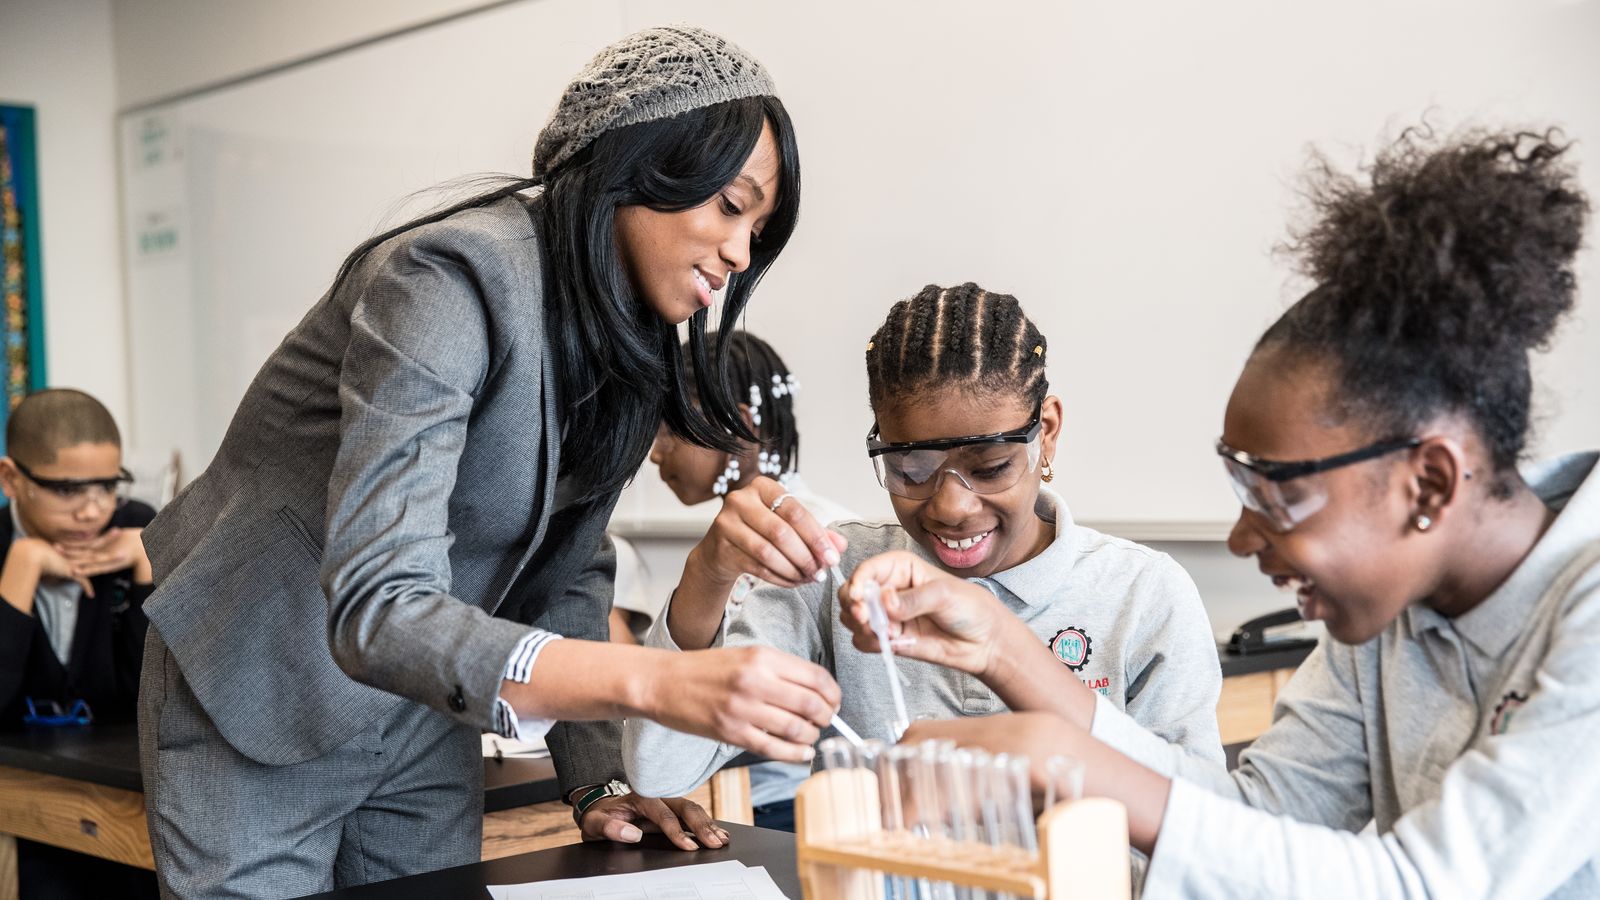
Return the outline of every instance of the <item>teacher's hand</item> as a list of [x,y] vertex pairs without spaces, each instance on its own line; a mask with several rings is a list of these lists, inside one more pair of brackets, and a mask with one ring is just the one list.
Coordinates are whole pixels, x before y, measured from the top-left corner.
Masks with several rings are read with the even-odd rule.
[[722,741],[779,761],[808,762],[814,755],[813,745],[840,705],[840,689],[828,671],[811,662],[767,647],[740,647],[684,652],[666,656],[650,675],[651,697],[644,710],[647,717],[674,729]]
[[702,847],[716,849],[725,846],[730,840],[729,834],[715,823],[702,805],[683,797],[651,798],[633,794],[604,798],[589,806],[577,821],[584,841],[608,840],[623,843],[637,843],[645,832],[661,832],[679,849],[692,851]]

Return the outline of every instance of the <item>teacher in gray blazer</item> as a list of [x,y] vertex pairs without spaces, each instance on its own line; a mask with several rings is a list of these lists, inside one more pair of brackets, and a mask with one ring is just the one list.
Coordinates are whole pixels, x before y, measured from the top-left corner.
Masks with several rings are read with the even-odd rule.
[[[330,289],[270,357],[247,391],[213,462],[143,533],[155,573],[140,705],[141,749],[150,828],[163,894],[174,897],[286,897],[476,861],[481,839],[480,731],[527,737],[547,732],[562,784],[587,837],[637,841],[642,826],[667,831],[681,847],[721,846],[728,838],[697,805],[626,794],[615,724],[603,721],[639,715],[780,759],[803,760],[838,704],[838,688],[820,667],[773,651],[741,649],[675,654],[604,642],[614,560],[602,533],[619,491],[640,465],[659,426],[691,442],[729,450],[751,438],[703,337],[709,309],[722,294],[721,328],[733,329],[756,283],[784,246],[797,221],[800,167],[791,123],[763,66],[735,45],[697,28],[655,28],[603,50],[570,84],[536,144],[532,178],[514,180],[364,243],[345,260]],[[687,321],[697,379],[684,383],[676,327]],[[824,564],[834,551],[821,532],[801,534]]]

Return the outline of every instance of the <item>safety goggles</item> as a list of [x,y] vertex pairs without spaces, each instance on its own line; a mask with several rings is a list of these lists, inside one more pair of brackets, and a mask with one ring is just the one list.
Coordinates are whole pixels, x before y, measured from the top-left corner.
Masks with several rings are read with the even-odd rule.
[[93,721],[92,713],[86,701],[80,699],[73,702],[69,708],[65,709],[55,700],[36,700],[31,697],[25,697],[26,711],[23,716],[23,724],[49,726],[87,725]]
[[978,494],[996,494],[1008,490],[1036,467],[1040,453],[1039,443],[1041,403],[1036,406],[1028,423],[1017,429],[989,434],[920,441],[891,443],[880,440],[878,425],[874,424],[867,437],[867,450],[880,484],[893,495],[915,500],[927,499],[937,493],[945,475],[953,475],[969,490]]
[[14,458],[13,463],[22,474],[44,491],[44,496],[57,505],[77,509],[90,502],[114,508],[121,506],[127,500],[134,478],[126,469],[120,469],[117,477],[105,479],[52,479],[39,477]]
[[1289,531],[1323,508],[1328,498],[1326,483],[1320,476],[1329,471],[1421,445],[1421,440],[1414,438],[1395,438],[1378,442],[1356,450],[1322,459],[1287,462],[1267,460],[1233,448],[1220,439],[1216,443],[1216,452],[1222,457],[1234,491],[1243,506],[1259,515],[1280,533]]

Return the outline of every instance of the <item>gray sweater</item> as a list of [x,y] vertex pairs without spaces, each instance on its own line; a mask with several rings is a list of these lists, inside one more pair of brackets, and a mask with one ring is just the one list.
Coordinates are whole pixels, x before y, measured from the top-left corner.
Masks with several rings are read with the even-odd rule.
[[[1037,511],[1056,526],[1056,538],[1038,557],[978,582],[990,589],[1106,701],[1192,758],[1194,766],[1222,771],[1223,757],[1214,713],[1222,677],[1209,623],[1192,579],[1167,555],[1075,524],[1066,506],[1055,493],[1042,489]],[[793,590],[764,585],[725,618],[714,646],[769,645],[822,665],[833,673],[842,688],[841,718],[864,737],[891,741],[892,704],[880,658],[856,651],[838,618],[837,585],[831,580]],[[648,720],[629,719],[624,726],[624,761],[632,787],[651,797],[687,794],[739,753],[738,748],[674,731]],[[987,715],[1005,711],[1004,703],[975,677],[920,661],[901,659],[896,662],[910,683],[904,695],[910,716]],[[890,550],[908,550],[932,560],[898,524],[845,521],[831,526],[850,542],[841,565],[847,576],[862,560]],[[663,614],[646,638],[649,645],[675,649]]]
[[1096,710],[1095,736],[1176,777],[1145,887],[1147,896],[1239,898],[1336,897],[1600,897],[1600,829],[1593,823],[1600,789],[1600,477],[1593,452],[1557,460],[1524,473],[1532,487],[1560,515],[1520,565],[1480,606],[1451,620],[1421,606],[1410,607],[1378,637],[1357,647],[1325,640],[1285,687],[1274,711],[1274,724],[1244,755],[1231,779],[1198,767],[1104,703]]

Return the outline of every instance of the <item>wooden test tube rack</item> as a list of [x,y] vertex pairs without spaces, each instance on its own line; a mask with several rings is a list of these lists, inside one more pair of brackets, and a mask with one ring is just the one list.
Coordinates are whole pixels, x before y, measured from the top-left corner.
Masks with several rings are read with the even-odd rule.
[[795,803],[798,869],[805,900],[882,900],[885,894],[883,873],[1049,900],[1127,900],[1131,894],[1126,809],[1114,800],[1096,798],[1060,803],[1038,816],[1037,825],[1040,851],[1035,859],[1016,848],[997,848],[975,842],[917,838],[883,831],[877,777],[871,770],[857,768],[822,771],[811,776],[799,789]]

